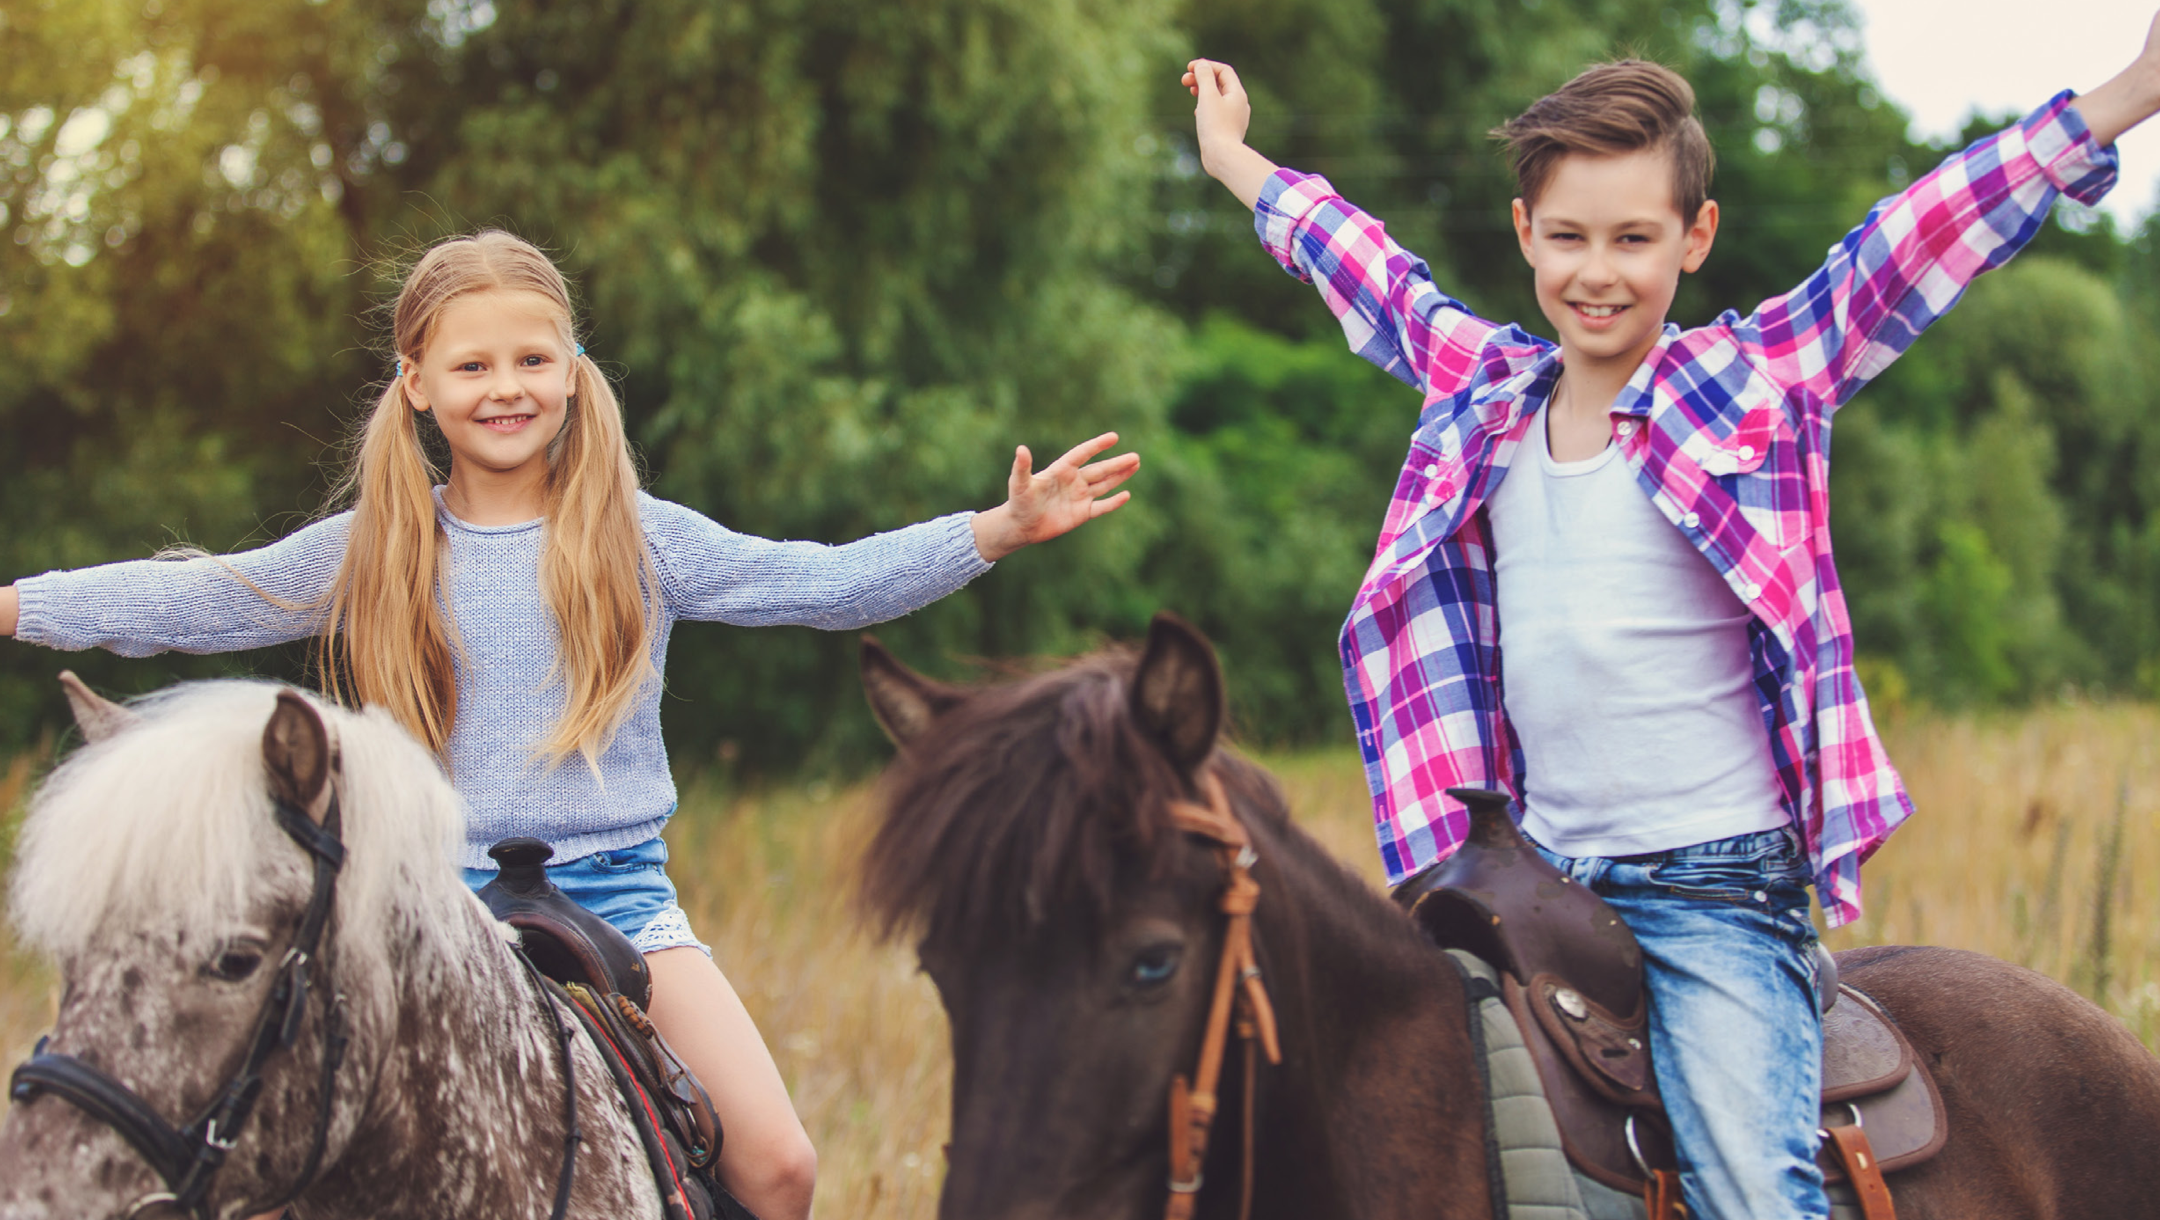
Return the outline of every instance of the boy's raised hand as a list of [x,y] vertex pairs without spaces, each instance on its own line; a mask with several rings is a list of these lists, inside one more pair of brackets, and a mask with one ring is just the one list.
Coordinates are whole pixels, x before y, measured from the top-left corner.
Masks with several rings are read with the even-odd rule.
[[1235,70],[1228,64],[1198,58],[1190,62],[1180,81],[1196,99],[1196,133],[1202,165],[1208,173],[1229,188],[1248,209],[1255,206],[1266,179],[1278,167],[1244,143],[1251,119],[1251,102]]
[[1138,453],[1128,453],[1096,463],[1087,461],[1117,443],[1118,435],[1111,431],[1079,444],[1038,473],[1033,470],[1032,452],[1024,445],[1017,447],[1008,485],[1008,500],[996,508],[975,514],[972,523],[978,553],[992,563],[1029,544],[1054,538],[1123,505],[1130,497],[1129,490],[1102,498],[1129,478],[1141,465]]
[[2078,97],[2074,103],[2096,142],[2102,145],[2112,144],[2123,133],[2160,111],[2160,14],[2156,14],[2140,54],[2127,68],[2102,85]]

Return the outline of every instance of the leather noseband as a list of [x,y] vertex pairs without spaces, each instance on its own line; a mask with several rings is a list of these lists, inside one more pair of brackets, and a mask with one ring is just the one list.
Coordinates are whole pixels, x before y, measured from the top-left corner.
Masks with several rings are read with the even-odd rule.
[[1172,800],[1168,806],[1177,829],[1214,842],[1228,878],[1217,905],[1227,920],[1201,1053],[1194,1077],[1174,1076],[1170,1096],[1170,1175],[1165,1220],[1190,1220],[1203,1182],[1202,1174],[1232,1011],[1235,1006],[1237,1031],[1244,1046],[1244,1157],[1240,1217],[1249,1216],[1252,1192],[1254,1096],[1257,1087],[1255,1045],[1264,1046],[1270,1064],[1281,1063],[1274,1012],[1261,976],[1253,943],[1251,917],[1261,890],[1251,871],[1257,860],[1249,835],[1232,810],[1219,780],[1211,769],[1199,777],[1208,805]]

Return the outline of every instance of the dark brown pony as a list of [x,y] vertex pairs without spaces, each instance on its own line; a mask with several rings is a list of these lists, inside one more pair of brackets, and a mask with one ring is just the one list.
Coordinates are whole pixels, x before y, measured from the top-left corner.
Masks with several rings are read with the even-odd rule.
[[[1143,655],[1102,654],[1035,678],[974,689],[931,683],[866,642],[864,683],[879,718],[903,748],[885,783],[883,817],[866,859],[863,902],[885,931],[912,931],[951,1020],[954,1066],[951,1157],[939,1214],[946,1220],[1162,1216],[1169,1173],[1167,1101],[1173,1074],[1193,1072],[1222,936],[1223,865],[1214,846],[1172,828],[1168,802],[1205,800],[1198,775],[1212,768],[1258,851],[1256,945],[1280,1028],[1281,1066],[1258,1068],[1251,1167],[1255,1218],[1482,1218],[1494,1215],[1487,1165],[1485,1107],[1458,972],[1395,909],[1290,822],[1281,793],[1262,769],[1222,747],[1223,683],[1211,646],[1189,626],[1159,616]],[[2041,975],[1976,954],[1919,946],[1843,953],[1840,970],[1893,1014],[1939,1080],[1951,1123],[1949,1145],[1936,1159],[1890,1179],[1902,1220],[2160,1215],[2160,1065],[2113,1017]],[[1235,1217],[1244,1173],[1241,1073],[1228,1069],[1197,1214]]]

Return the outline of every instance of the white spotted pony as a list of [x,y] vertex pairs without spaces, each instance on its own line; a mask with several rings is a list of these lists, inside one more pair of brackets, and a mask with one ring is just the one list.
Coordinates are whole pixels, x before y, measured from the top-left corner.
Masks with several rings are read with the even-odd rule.
[[657,1219],[662,1213],[653,1175],[605,1064],[583,1030],[543,994],[453,865],[460,804],[432,758],[383,712],[344,712],[269,684],[222,682],[178,687],[126,708],[102,700],[65,678],[87,744],[61,764],[36,795],[19,841],[10,912],[21,937],[56,961],[64,984],[56,1023],[39,1056],[17,1072],[0,1134],[0,1220],[255,1215],[288,1204],[305,1220],[436,1218],[527,1220],[555,1216]]

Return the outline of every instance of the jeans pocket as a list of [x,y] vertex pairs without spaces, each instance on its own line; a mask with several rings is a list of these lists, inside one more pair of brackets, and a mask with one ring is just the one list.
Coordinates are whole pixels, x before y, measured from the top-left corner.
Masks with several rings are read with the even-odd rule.
[[1679,895],[1728,902],[1748,900],[1765,901],[1770,891],[1796,884],[1804,891],[1805,874],[1795,837],[1787,830],[1777,830],[1751,833],[1680,850],[1652,868],[1651,881]]
[[595,872],[603,874],[621,875],[647,871],[663,871],[667,857],[664,841],[656,839],[630,847],[594,853],[586,861]]
[[1675,894],[1685,897],[1735,903],[1749,900],[1766,886],[1763,863],[1759,861],[1723,857],[1689,858],[1684,857],[1658,864],[1651,874],[1655,883]]

